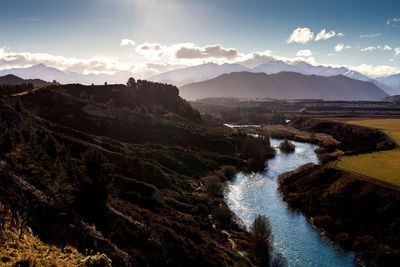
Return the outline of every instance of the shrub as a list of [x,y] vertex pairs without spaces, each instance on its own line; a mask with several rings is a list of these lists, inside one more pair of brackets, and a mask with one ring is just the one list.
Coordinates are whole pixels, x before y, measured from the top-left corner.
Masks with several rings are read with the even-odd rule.
[[225,178],[229,180],[233,178],[235,176],[236,172],[236,168],[234,166],[226,165],[225,165],[221,167],[222,171],[222,172]]
[[130,77],[127,82],[127,87],[130,88],[136,88],[136,82],[134,78]]
[[106,105],[109,106],[114,106],[114,102],[112,98],[111,97],[107,103],[106,101]]
[[272,236],[272,232],[271,227],[269,221],[266,216],[262,215],[258,215],[254,220],[251,226],[250,230],[250,234],[253,241],[254,249],[257,257],[263,265],[268,265],[269,259],[270,245],[273,239]]
[[247,169],[250,171],[262,171],[265,169],[266,165],[266,160],[262,153],[259,153],[256,157],[250,158],[247,162]]
[[283,153],[290,153],[295,151],[295,146],[292,142],[291,144],[286,138],[284,141],[280,143],[279,148]]
[[269,266],[272,267],[284,267],[288,266],[287,259],[280,253],[275,253],[271,259],[270,262]]
[[112,267],[112,261],[104,254],[97,253],[96,255],[92,255],[85,258],[82,262],[84,266],[91,267]]
[[202,179],[206,187],[207,191],[208,192],[212,195],[217,196],[221,193],[223,185],[220,180],[217,176],[209,176]]
[[227,204],[222,204],[218,206],[212,211],[212,216],[222,224],[230,224],[232,220],[233,214],[230,209],[225,205]]
[[14,109],[19,112],[22,112],[24,109],[21,99],[18,97],[16,97],[14,101]]
[[256,138],[250,138],[250,137],[246,139],[242,146],[242,156],[248,160],[247,166],[249,170],[254,171],[261,171],[265,169],[265,163],[266,159],[271,157],[276,153],[270,145],[269,138],[266,136],[260,136]]
[[80,189],[76,199],[76,205],[88,215],[95,217],[101,216],[101,211],[103,211],[108,195],[108,188],[111,182],[113,175],[114,166],[109,163],[101,151],[91,148],[89,148],[82,156],[82,160],[84,164],[83,168],[84,178],[81,182]]

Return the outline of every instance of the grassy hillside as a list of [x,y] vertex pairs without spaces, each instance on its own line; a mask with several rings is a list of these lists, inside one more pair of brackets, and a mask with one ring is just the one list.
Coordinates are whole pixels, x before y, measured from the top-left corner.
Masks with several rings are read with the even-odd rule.
[[[347,156],[342,158],[337,164],[338,167],[343,169],[352,171],[378,179],[400,186],[400,149],[398,148],[392,150],[376,152],[354,156]],[[400,146],[400,119],[380,119],[378,120],[369,120],[347,121],[351,124],[380,129],[393,139]]]

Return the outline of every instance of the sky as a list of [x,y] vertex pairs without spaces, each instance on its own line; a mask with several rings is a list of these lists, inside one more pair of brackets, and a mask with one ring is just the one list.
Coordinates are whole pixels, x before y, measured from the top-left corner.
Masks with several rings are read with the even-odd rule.
[[287,61],[302,60],[317,65],[345,66],[373,77],[389,75],[400,72],[400,0],[334,0],[180,0],[1,0],[0,17],[0,69],[31,66],[40,63],[66,70],[87,73],[130,71],[140,76],[208,62],[223,63],[244,63],[252,67],[265,60],[278,59]]

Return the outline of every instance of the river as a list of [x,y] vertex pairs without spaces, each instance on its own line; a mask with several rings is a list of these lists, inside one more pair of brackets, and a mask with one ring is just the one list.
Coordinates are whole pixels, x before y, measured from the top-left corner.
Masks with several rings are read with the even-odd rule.
[[[281,174],[288,171],[294,170],[298,167],[307,163],[318,163],[318,159],[315,152],[316,146],[308,143],[293,142],[296,146],[295,152],[290,154],[281,153],[278,148],[275,157],[269,160],[267,169],[263,172],[250,174],[238,173],[234,179],[228,183],[224,193],[226,203],[235,214],[242,219],[248,228],[256,216],[259,214],[267,216],[271,224],[274,240],[273,249],[283,254],[287,259],[289,266],[336,266],[340,267],[355,266],[359,266],[355,261],[354,253],[342,250],[329,241],[319,233],[306,218],[302,213],[290,209],[282,199],[282,197],[278,191],[278,186],[277,177]],[[271,139],[271,145],[275,147],[283,140]]]

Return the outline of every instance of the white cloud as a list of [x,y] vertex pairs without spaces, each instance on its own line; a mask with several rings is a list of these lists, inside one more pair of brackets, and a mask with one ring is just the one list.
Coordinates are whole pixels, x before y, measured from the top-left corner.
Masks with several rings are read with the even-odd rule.
[[400,47],[396,47],[395,49],[394,47],[395,55],[393,56],[397,56],[400,55]]
[[362,52],[369,51],[373,51],[377,49],[375,46],[369,46],[371,47],[362,48],[361,50]]
[[309,50],[299,50],[296,54],[296,56],[303,57],[308,57],[312,56],[312,52]]
[[0,65],[2,69],[17,67],[27,67],[42,63],[48,66],[58,68],[62,70],[67,70],[85,73],[94,72],[92,73],[103,72],[113,72],[117,71],[130,70],[134,67],[133,64],[126,64],[119,62],[116,60],[104,57],[80,58],[60,56],[46,53],[17,52],[7,52],[5,48],[0,48]]
[[130,39],[122,39],[120,43],[120,46],[126,46],[130,45],[134,46],[136,45],[135,41],[134,41]]
[[145,43],[137,46],[136,51],[148,59],[155,60],[163,60],[161,59],[176,61],[185,61],[200,62],[204,60],[222,60],[226,61],[231,62],[243,57],[244,55],[239,53],[237,49],[231,48],[225,48],[218,44],[213,45],[209,45],[202,47],[198,47],[191,43],[180,43],[169,46],[162,45],[157,43]]
[[334,47],[335,51],[336,52],[340,52],[344,50],[345,49],[350,49],[351,47],[351,45],[339,44],[338,44]]
[[287,43],[291,43],[293,42],[305,44],[306,43],[313,39],[314,35],[314,33],[308,28],[298,28],[294,30],[289,38],[288,37]]
[[329,53],[328,56],[336,56],[336,54],[334,53]]
[[338,37],[342,37],[346,35],[345,34],[340,32],[340,33],[337,34]]
[[393,18],[391,19],[387,19],[386,24],[387,25],[393,25],[393,27],[396,23],[400,22],[400,18]]
[[221,46],[217,44],[218,45],[211,45],[203,47],[185,47],[183,46],[179,48],[179,49],[175,51],[175,57],[178,58],[184,59],[201,58],[220,58],[233,59],[239,56],[238,50],[231,48],[226,49]]
[[[123,63],[115,59],[104,57],[97,57],[83,58],[69,57],[44,53],[18,52],[9,52],[10,48],[0,47],[0,69],[27,67],[42,63],[50,67],[82,73],[113,73],[121,71],[132,72],[135,77],[145,78],[159,73],[185,67],[211,62],[220,64],[225,63],[238,63],[250,68],[253,68],[265,63],[280,60],[290,64],[299,61],[304,61],[313,65],[317,65],[315,58],[311,56],[313,52],[306,50],[299,50],[295,58],[289,58],[273,55],[271,51],[263,51],[246,54],[242,54],[236,48],[225,48],[220,45],[210,45],[201,47],[188,43],[174,44],[169,46],[155,43],[146,43],[137,46],[136,50],[144,56],[149,61],[135,64],[131,63]],[[375,77],[389,75],[400,72],[400,68],[382,65],[377,66],[367,65],[362,65],[358,66],[344,66],[350,69],[353,69],[371,77]],[[400,55],[400,47],[392,49],[396,56]],[[339,44],[341,51],[350,47],[349,45]],[[385,50],[385,45],[380,47]],[[330,57],[336,54],[329,54]]]
[[325,40],[335,37],[336,35],[335,31],[326,32],[326,29],[322,29],[318,34],[315,39],[315,41],[324,40]]
[[381,36],[381,33],[370,33],[368,34],[363,34],[359,37],[362,38],[375,38]]
[[379,45],[375,46],[371,46],[367,47],[361,49],[362,52],[369,51],[379,50],[384,51],[390,51],[393,49],[390,46],[386,45]]
[[387,51],[391,51],[392,49],[390,46],[386,45],[384,45],[382,49]]
[[352,70],[357,71],[372,78],[373,78],[392,75],[400,72],[400,69],[395,67],[385,65],[371,66],[373,65],[363,64],[362,65],[356,66],[348,66],[348,68]]
[[273,61],[277,59],[276,57],[271,55],[271,51],[267,50],[266,51],[260,52],[254,52],[248,55],[243,56],[245,57],[237,62],[244,66],[250,68],[254,68],[262,64],[268,63]]

